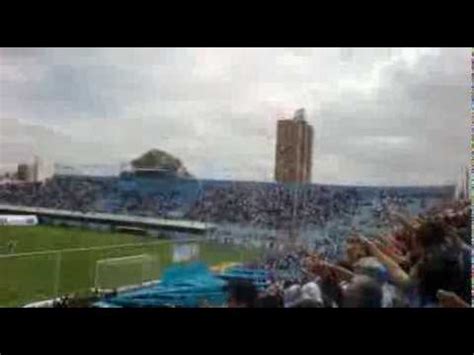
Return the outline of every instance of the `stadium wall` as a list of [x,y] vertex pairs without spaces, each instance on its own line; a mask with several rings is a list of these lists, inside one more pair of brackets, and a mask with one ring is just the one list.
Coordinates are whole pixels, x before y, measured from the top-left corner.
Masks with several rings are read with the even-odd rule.
[[143,228],[152,236],[157,236],[165,234],[172,236],[179,237],[180,234],[196,234],[203,235],[213,228],[213,225],[190,221],[178,220],[174,221],[170,220],[165,220],[127,216],[100,214],[86,214],[75,212],[61,211],[57,211],[46,209],[11,206],[0,206],[0,213],[14,213],[20,215],[30,215],[33,210],[41,224],[59,225],[85,228],[98,230],[111,231],[119,227]]

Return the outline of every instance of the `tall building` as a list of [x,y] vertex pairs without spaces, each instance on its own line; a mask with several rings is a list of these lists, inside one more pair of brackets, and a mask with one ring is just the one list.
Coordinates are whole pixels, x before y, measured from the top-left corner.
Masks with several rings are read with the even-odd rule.
[[461,173],[455,186],[454,197],[456,199],[462,200],[466,200],[470,198],[471,182],[469,171],[469,167],[463,167],[462,169],[462,173]]
[[313,127],[307,123],[304,109],[300,109],[296,111],[293,119],[279,120],[277,128],[276,156],[275,161],[275,180],[279,182],[298,182],[303,183],[311,181],[312,161],[313,133]]
[[25,182],[33,182],[34,180],[34,170],[32,165],[25,164],[23,163],[24,164],[19,164],[17,170],[17,179]]
[[34,168],[34,181],[37,182],[43,182],[48,179],[49,179],[53,176],[55,172],[54,168],[54,164],[50,161],[45,160],[40,158],[36,156],[34,162],[33,166]]
[[54,175],[54,168],[53,164],[46,162],[39,158],[36,155],[32,164],[23,163],[18,165],[17,172],[17,178],[22,181],[27,182],[43,182],[50,178]]

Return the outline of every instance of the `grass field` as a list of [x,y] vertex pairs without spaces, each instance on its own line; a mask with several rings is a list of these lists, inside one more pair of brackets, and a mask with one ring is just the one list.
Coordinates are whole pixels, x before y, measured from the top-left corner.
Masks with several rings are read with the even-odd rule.
[[[21,306],[29,302],[47,299],[67,293],[88,294],[95,283],[97,261],[102,259],[131,256],[144,254],[152,256],[155,261],[153,271],[157,279],[165,268],[173,264],[173,242],[169,240],[159,240],[155,238],[116,233],[97,232],[89,230],[74,228],[45,226],[23,227],[0,226],[0,307],[10,307]],[[229,261],[243,261],[255,258],[256,252],[223,245],[200,242],[199,259],[211,265]],[[16,245],[12,254],[8,254],[6,245],[11,241]],[[120,279],[120,270],[115,277]]]

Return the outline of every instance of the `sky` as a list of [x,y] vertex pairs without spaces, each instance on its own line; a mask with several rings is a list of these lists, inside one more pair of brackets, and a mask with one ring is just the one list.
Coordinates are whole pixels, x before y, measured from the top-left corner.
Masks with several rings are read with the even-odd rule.
[[471,52],[469,48],[163,48],[0,48],[0,170],[13,170],[20,161],[31,161],[34,154],[48,161],[70,164],[119,164],[131,160],[151,148],[162,149],[180,158],[191,173],[201,178],[273,181],[276,123],[278,119],[291,117],[296,108],[304,107],[315,132],[313,171],[313,183],[388,185],[433,185],[453,182],[470,160]]

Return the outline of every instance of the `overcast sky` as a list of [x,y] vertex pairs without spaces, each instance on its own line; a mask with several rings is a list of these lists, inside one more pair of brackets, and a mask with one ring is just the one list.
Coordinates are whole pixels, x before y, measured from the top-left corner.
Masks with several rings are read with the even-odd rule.
[[453,181],[470,158],[470,49],[347,49],[196,48],[192,49],[60,48],[0,49],[0,168],[14,168],[18,162],[30,160],[34,153],[53,161],[73,164],[116,163],[127,161],[152,148],[163,149],[179,157],[195,176],[206,178],[273,180],[276,122],[301,107],[306,107],[309,122],[315,127],[313,182],[344,184],[439,184]]

